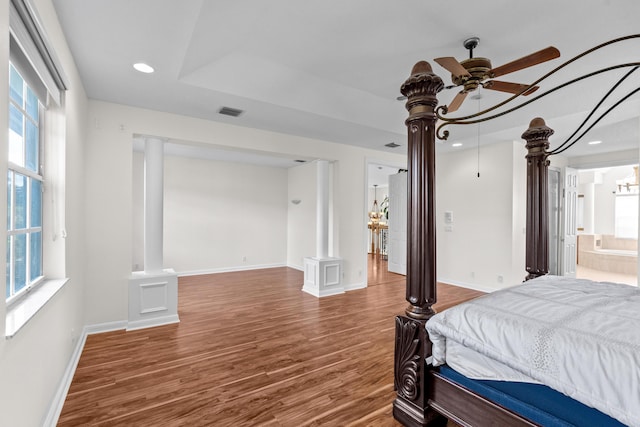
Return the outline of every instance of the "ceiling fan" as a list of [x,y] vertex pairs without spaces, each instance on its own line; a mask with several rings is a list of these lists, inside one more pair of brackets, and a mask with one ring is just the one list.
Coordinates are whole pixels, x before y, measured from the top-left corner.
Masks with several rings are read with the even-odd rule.
[[473,50],[478,46],[480,38],[476,37],[470,37],[463,42],[463,46],[469,50],[469,58],[460,62],[453,57],[443,57],[433,59],[440,65],[451,73],[453,85],[446,88],[451,88],[461,86],[462,90],[457,94],[447,108],[449,113],[457,110],[462,104],[468,93],[476,90],[479,86],[488,89],[517,94],[528,89],[521,95],[529,95],[537,90],[539,86],[534,86],[527,89],[529,85],[495,80],[488,80],[551,60],[560,56],[558,49],[554,47],[549,47],[525,56],[493,69],[489,59],[480,57],[473,57]]

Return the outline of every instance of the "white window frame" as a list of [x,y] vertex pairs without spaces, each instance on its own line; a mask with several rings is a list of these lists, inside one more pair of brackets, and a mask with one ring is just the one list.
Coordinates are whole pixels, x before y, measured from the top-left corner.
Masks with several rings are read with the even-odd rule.
[[[36,124],[38,132],[37,163],[36,172],[8,160],[7,170],[12,174],[11,186],[7,183],[8,189],[7,202],[13,208],[8,221],[7,237],[9,245],[12,249],[7,248],[8,265],[6,286],[10,289],[9,296],[5,299],[9,307],[44,281],[44,255],[42,251],[43,241],[43,231],[42,222],[44,209],[41,197],[40,210],[40,226],[35,227],[31,226],[32,211],[31,200],[32,195],[31,180],[38,180],[41,184],[41,193],[44,189],[43,167],[44,151],[44,104],[46,100],[42,100],[31,86],[19,67],[10,62],[10,66],[20,75],[23,80],[22,96],[26,104],[27,86],[38,96],[38,119]],[[16,217],[15,208],[15,174],[23,175],[26,180],[26,227],[16,229],[14,222]],[[26,243],[25,277],[26,283],[22,289],[15,291],[15,277],[16,263],[14,245],[15,236],[25,235]],[[31,251],[31,236],[39,231],[41,240],[40,245],[39,269],[42,274],[31,280],[31,268],[33,255]],[[19,105],[9,96],[9,103],[19,110],[23,118],[23,138],[26,138],[26,131],[27,121],[35,122],[23,105]],[[27,148],[25,139],[21,155],[25,159]]]

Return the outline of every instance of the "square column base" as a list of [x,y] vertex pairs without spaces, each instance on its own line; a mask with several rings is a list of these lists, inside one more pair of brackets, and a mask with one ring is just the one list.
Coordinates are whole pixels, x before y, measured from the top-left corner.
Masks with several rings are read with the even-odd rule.
[[129,280],[129,313],[127,330],[132,330],[152,327],[179,322],[177,310],[178,296],[178,285],[177,274],[171,269],[167,269],[156,273],[134,272]]
[[344,293],[344,288],[341,281],[342,275],[342,258],[326,258],[304,257],[304,284],[302,290],[317,297],[324,297]]

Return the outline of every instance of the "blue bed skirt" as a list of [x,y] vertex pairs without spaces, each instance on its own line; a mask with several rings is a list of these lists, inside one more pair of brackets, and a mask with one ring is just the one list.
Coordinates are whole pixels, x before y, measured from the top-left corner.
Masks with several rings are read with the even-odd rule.
[[544,385],[518,382],[493,381],[485,380],[472,380],[445,365],[439,368],[441,375],[530,420],[545,427],[565,427],[569,426],[600,427],[624,427],[624,424],[597,410],[581,403]]

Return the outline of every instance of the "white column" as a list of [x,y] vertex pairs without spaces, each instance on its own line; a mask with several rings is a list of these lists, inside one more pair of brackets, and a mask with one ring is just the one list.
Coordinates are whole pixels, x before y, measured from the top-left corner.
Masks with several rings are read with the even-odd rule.
[[129,280],[129,314],[127,326],[127,330],[146,328],[179,322],[177,307],[178,303],[178,284],[177,275],[171,268],[164,268],[163,261],[163,187],[164,165],[164,140],[154,137],[145,137],[144,172],[144,271],[133,273]]
[[145,141],[144,170],[144,271],[147,273],[155,273],[162,272],[163,268],[163,198],[164,154],[164,142],[158,138],[147,137]]
[[329,160],[316,160],[316,257],[304,257],[304,278],[303,291],[318,297],[323,297],[345,292],[342,283],[342,259],[329,256],[330,227],[331,183]]
[[317,200],[316,213],[317,217],[316,222],[316,257],[321,259],[328,258],[329,248],[329,162],[326,160],[317,160]]

